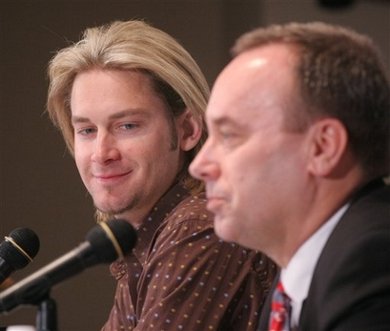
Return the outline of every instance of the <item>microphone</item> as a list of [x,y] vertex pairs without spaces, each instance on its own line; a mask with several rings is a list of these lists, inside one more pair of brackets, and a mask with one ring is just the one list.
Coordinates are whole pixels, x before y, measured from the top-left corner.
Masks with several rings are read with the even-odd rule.
[[4,291],[0,293],[0,313],[9,311],[21,304],[39,304],[43,299],[47,297],[52,286],[66,279],[79,273],[88,267],[101,263],[108,263],[112,262],[119,257],[123,258],[136,244],[136,233],[133,227],[127,221],[114,219],[106,222],[101,222],[89,231],[86,236],[86,241],[82,243],[77,247],[61,257]]
[[39,239],[35,232],[28,228],[17,228],[10,232],[10,233],[0,245],[0,285],[13,271],[23,268],[33,260],[39,250],[40,244]]

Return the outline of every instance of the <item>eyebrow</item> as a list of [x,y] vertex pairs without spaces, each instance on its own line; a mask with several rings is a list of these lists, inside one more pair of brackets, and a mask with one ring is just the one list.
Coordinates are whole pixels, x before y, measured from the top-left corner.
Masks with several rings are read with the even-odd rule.
[[212,122],[217,125],[229,124],[232,123],[232,120],[225,116],[221,116],[223,117],[219,117],[217,118],[211,119],[211,123]]
[[[135,108],[133,109],[129,109],[121,111],[120,111],[109,116],[109,119],[112,120],[119,119],[123,118],[127,116],[141,115],[144,117],[150,117],[150,114],[145,111],[145,109],[141,108]],[[72,123],[85,123],[90,121],[87,117],[72,115],[71,120]]]
[[225,116],[221,116],[222,117],[212,118],[211,117],[210,121],[213,125],[220,126],[227,126],[236,127],[238,128],[243,126],[239,123],[240,122],[235,121],[230,118]]

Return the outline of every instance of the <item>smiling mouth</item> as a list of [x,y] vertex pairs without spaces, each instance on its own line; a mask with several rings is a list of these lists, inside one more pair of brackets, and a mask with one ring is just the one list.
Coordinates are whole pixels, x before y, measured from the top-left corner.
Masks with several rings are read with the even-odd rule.
[[128,172],[116,174],[98,175],[94,175],[94,177],[98,180],[106,182],[107,181],[113,181],[124,178],[125,177],[131,173],[133,171],[128,171]]

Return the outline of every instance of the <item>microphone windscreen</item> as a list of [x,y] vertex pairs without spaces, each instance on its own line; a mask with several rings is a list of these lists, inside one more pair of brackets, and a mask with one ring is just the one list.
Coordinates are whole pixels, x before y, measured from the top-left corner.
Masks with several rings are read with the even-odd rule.
[[[86,240],[90,243],[95,255],[101,263],[106,263],[113,262],[118,256],[127,254],[135,246],[137,239],[136,232],[132,226],[127,221],[119,219],[112,219],[104,223],[109,227],[108,233],[102,226],[96,226],[89,231],[86,236]],[[109,237],[112,233],[113,237]],[[119,248],[120,254],[118,251]]]
[[[28,228],[17,228],[10,232],[9,237],[12,241],[7,240],[3,242],[0,246],[0,255],[14,270],[19,269],[24,267],[35,257],[39,250],[40,246],[40,242],[38,237],[35,232]],[[26,253],[29,257],[29,258],[25,255]]]

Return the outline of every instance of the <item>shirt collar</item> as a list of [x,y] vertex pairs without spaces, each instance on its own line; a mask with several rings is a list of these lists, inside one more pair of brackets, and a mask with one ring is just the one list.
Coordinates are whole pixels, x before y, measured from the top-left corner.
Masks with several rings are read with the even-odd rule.
[[190,194],[181,182],[176,182],[160,199],[145,218],[138,229],[136,229],[137,237],[137,242],[136,247],[132,250],[132,254],[124,258],[113,262],[110,267],[111,272],[116,279],[120,278],[125,274],[126,266],[126,261],[134,255],[142,265],[145,263],[147,253],[152,240],[158,228],[164,220],[178,204],[182,200]]
[[146,253],[148,248],[157,229],[163,221],[178,204],[182,200],[190,193],[186,190],[181,183],[178,183],[172,186],[170,190],[165,193],[153,208],[150,213],[146,216],[141,225],[137,230],[137,246],[133,249],[133,253],[143,265],[146,257]]
[[303,300],[306,299],[315,267],[323,248],[336,225],[337,225],[341,218],[348,208],[350,204],[345,204],[308,239],[303,244],[294,255],[288,264],[286,268],[282,269],[280,277],[286,293],[291,298],[292,312],[292,326],[297,326],[301,310]]

